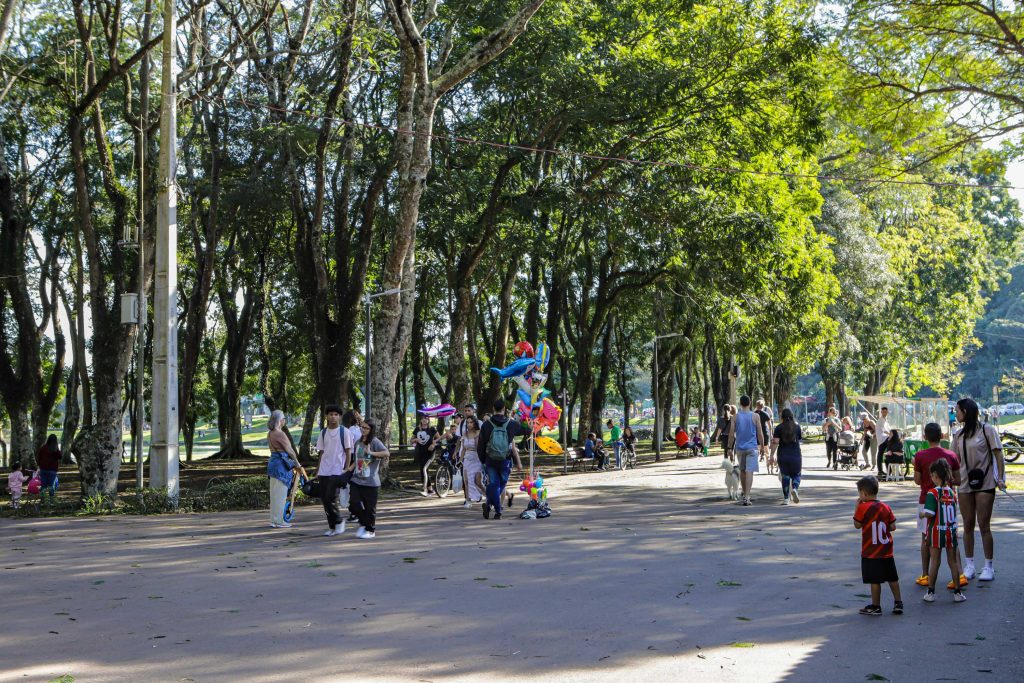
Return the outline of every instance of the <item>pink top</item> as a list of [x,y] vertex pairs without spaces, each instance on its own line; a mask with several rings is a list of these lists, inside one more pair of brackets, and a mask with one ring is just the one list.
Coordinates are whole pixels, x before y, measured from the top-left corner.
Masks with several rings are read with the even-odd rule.
[[20,496],[22,493],[22,487],[25,482],[29,481],[30,477],[19,471],[15,471],[10,473],[8,477],[8,487],[12,496]]

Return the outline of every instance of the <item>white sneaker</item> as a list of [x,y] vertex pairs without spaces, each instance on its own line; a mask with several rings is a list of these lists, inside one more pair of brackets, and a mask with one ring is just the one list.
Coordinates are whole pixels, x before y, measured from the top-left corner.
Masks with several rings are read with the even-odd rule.
[[429,497],[430,495],[430,493],[426,491],[422,491],[421,489],[420,494],[421,496],[425,497]]
[[329,537],[336,535],[336,531],[333,529],[329,529],[323,533],[324,536]]
[[788,506],[790,502],[789,499],[790,498],[784,498],[782,502],[782,505]]
[[346,521],[343,519],[336,528],[335,533],[337,535],[343,534],[346,530]]
[[284,522],[276,527],[280,528],[290,528],[294,525],[288,522]]
[[976,574],[976,569],[974,563],[966,563],[963,572],[964,576],[969,580],[974,579]]
[[275,523],[271,523],[269,526],[272,528],[278,528],[279,526],[279,525]]
[[966,596],[961,592],[956,592],[953,597],[955,603],[961,603],[966,601]]
[[363,539],[371,539],[375,538],[375,532],[365,532],[360,536],[358,536],[358,538]]
[[464,503],[462,507],[465,509],[470,509],[472,508],[472,504],[468,501]]
[[356,535],[358,537],[362,537],[362,536],[366,531],[365,527],[363,526],[359,526],[357,530]]
[[992,581],[994,578],[994,569],[989,566],[985,566],[980,573],[978,577],[979,581]]
[[791,491],[791,498],[793,503],[799,503],[800,501],[798,491],[795,487]]
[[930,603],[935,601],[935,596],[934,592],[926,592],[926,593],[923,598],[923,601],[928,602]]

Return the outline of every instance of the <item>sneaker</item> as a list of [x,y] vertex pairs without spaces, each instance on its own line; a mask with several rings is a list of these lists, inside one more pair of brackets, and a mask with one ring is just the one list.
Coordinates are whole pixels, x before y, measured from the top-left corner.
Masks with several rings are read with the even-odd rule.
[[430,495],[430,493],[426,491],[422,491],[422,490],[419,492],[421,496],[425,497],[429,497]]
[[344,533],[346,529],[346,521],[342,520],[336,528],[336,536]]
[[864,615],[874,616],[878,616],[882,614],[882,610],[880,606],[874,605],[869,604],[859,610],[859,614]]
[[955,603],[961,603],[966,601],[966,596],[960,591],[955,591],[953,598]]
[[375,538],[375,532],[367,531],[368,532],[364,532],[362,536],[359,536],[360,539],[362,539],[366,540]]
[[336,531],[333,529],[329,529],[322,535],[329,537],[336,535]]
[[751,506],[752,504],[751,500],[748,496],[747,498],[744,498],[743,503],[744,506]]
[[896,601],[894,605],[892,613],[895,615],[899,615],[903,614],[903,601]]
[[791,492],[791,498],[793,503],[799,503],[800,501],[799,497],[798,490],[797,488],[793,488]]
[[935,601],[935,595],[933,591],[927,591],[923,598],[923,601],[928,602],[930,603]]
[[489,505],[484,504],[482,507],[483,515],[484,519],[490,519],[491,510]]
[[994,578],[994,568],[990,566],[985,566],[982,570],[978,577],[979,581],[992,581]]
[[[969,582],[965,576],[962,573],[959,578],[959,587],[963,587],[967,586]],[[954,590],[958,587],[955,585],[952,579],[947,585],[948,590]]]
[[972,561],[968,563],[966,563],[963,571],[963,575],[969,580],[974,579],[976,575],[976,571],[975,566]]
[[[929,584],[929,578],[927,574],[926,574],[917,578],[915,582],[918,586],[927,587]],[[949,587],[952,588],[952,586]]]
[[279,525],[275,523],[271,523],[269,526],[272,528],[279,528]]
[[362,535],[366,533],[366,530],[364,526],[359,526],[357,530],[356,535],[358,537],[362,537]]
[[466,501],[463,505],[462,507],[465,509],[471,509],[472,505],[469,501]]
[[280,524],[279,523],[278,528],[290,528],[294,525],[288,522],[284,522]]
[[782,505],[788,506],[790,502],[789,499],[790,498],[784,498],[782,502]]
[[494,520],[499,520],[502,518],[502,514],[500,513],[496,513],[494,516]]

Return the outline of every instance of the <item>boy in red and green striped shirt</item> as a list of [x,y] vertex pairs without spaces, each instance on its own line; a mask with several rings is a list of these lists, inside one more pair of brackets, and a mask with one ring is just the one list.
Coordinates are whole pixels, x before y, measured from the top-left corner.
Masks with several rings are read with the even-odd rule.
[[952,479],[951,468],[946,460],[940,459],[931,464],[929,473],[934,486],[927,492],[924,506],[919,515],[928,520],[927,531],[925,535],[930,547],[929,582],[924,601],[932,603],[935,599],[934,590],[941,562],[942,549],[946,550],[948,564],[952,573],[954,590],[954,601],[958,603],[967,600],[961,591],[958,579],[961,572],[959,564],[957,525],[958,504],[955,490],[949,485]]

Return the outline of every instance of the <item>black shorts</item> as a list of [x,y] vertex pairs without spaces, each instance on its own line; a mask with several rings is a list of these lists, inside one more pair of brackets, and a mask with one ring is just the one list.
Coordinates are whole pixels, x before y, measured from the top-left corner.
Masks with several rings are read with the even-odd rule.
[[862,579],[864,584],[880,584],[899,581],[896,565],[893,557],[885,558],[862,558],[861,566],[862,570]]

